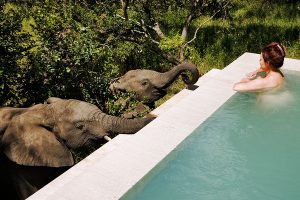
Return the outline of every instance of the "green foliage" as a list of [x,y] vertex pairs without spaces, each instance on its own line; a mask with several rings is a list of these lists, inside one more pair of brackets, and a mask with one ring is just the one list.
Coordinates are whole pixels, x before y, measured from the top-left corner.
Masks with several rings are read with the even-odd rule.
[[[261,48],[265,45],[273,41],[276,41],[280,42],[288,47],[287,57],[298,58],[299,60],[299,44],[300,22],[300,12],[296,12],[299,6],[299,1],[297,4],[293,5],[282,3],[267,4],[263,1],[257,0],[253,2],[241,1],[235,1],[234,7],[231,11],[232,20],[213,20],[209,23],[205,24],[200,30],[194,45],[189,47],[186,52],[189,58],[200,67],[200,71],[204,73],[208,71],[212,68],[217,68],[221,69],[230,63],[243,53],[246,52],[260,53]],[[202,22],[199,20],[194,25],[195,27]]]
[[[42,102],[50,96],[57,96],[63,98],[73,98],[87,101],[96,104],[102,109],[114,115],[119,115],[127,109],[113,104],[117,101],[115,96],[109,92],[108,87],[109,81],[113,78],[121,75],[131,69],[143,68],[161,71],[167,71],[171,66],[162,55],[162,51],[178,58],[178,50],[184,45],[180,33],[191,8],[190,0],[181,1],[175,0],[161,1],[157,0],[149,1],[131,1],[128,10],[129,21],[122,18],[122,14],[120,1],[55,1],[1,1],[0,6],[0,97],[1,106],[27,106]],[[222,7],[228,1],[218,0],[206,0],[204,5],[194,8],[197,16],[189,28],[187,41],[194,37],[195,30],[201,26],[194,41],[188,44],[184,53],[186,58],[197,65],[201,74],[206,72],[213,68],[221,69],[245,52],[259,53],[263,46],[272,41],[279,41],[288,47],[287,57],[300,58],[300,26],[299,1],[289,0],[282,1],[272,0],[265,1],[261,0],[248,1],[232,0],[226,7]],[[155,21],[159,23],[164,35],[162,39],[157,38],[149,28],[154,26]],[[185,87],[179,79],[169,91],[168,97]],[[215,11],[219,11],[212,20],[208,20]],[[154,44],[153,40],[159,41]]]
[[163,38],[160,42],[159,47],[163,50],[167,52],[169,52],[173,54],[177,54],[176,53],[181,46],[182,46],[183,42],[180,37],[180,35],[176,34],[176,35],[168,37]]
[[28,106],[36,103],[40,103],[50,96],[58,96],[62,98],[74,98],[92,102],[103,108],[106,100],[113,98],[107,87],[110,79],[123,73],[130,69],[144,67],[159,66],[161,58],[147,51],[147,44],[140,45],[134,42],[124,41],[124,36],[132,25],[114,14],[119,10],[117,6],[107,6],[107,3],[91,4],[87,2],[55,1],[37,1],[33,3],[29,2],[3,3],[0,15],[1,22],[0,39],[0,46],[2,53],[0,59],[1,80],[0,85],[1,105],[10,106]]
[[114,94],[112,98],[106,101],[105,105],[105,109],[109,115],[120,116],[124,113],[128,111],[129,112],[135,109],[140,102],[135,98],[135,93],[131,92],[127,92],[129,93],[120,93]]

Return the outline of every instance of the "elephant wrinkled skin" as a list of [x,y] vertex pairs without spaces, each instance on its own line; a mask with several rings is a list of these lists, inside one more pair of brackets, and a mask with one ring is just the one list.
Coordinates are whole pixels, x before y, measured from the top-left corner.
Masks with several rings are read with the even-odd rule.
[[[133,134],[139,130],[155,118],[145,118],[127,119],[108,115],[104,113],[95,105],[81,101],[72,99],[68,100],[53,97],[48,99],[48,104],[40,104],[27,108],[12,108],[8,107],[0,108],[0,126],[1,154],[19,166],[31,166],[49,168],[61,168],[73,166],[74,162],[70,149],[76,149],[88,145],[90,141],[102,138],[107,135],[112,134]],[[25,191],[20,195],[21,199],[28,196],[37,190],[42,184],[38,186],[33,186],[23,177],[23,183],[31,186],[26,188],[32,192]]]
[[[188,63],[184,63],[179,65],[178,65],[173,68],[167,72],[163,73],[158,72],[151,70],[140,69],[128,71],[126,74],[120,77],[116,78],[111,81],[110,87],[109,87],[111,91],[115,92],[119,91],[124,92],[124,91],[131,92],[135,92],[137,96],[137,99],[141,101],[146,104],[150,104],[159,99],[163,97],[166,93],[166,88],[170,86],[176,79],[180,75],[182,75],[183,80],[187,85],[191,85],[197,82],[200,76],[196,66],[192,64]],[[190,72],[192,76],[191,80],[184,72]]]

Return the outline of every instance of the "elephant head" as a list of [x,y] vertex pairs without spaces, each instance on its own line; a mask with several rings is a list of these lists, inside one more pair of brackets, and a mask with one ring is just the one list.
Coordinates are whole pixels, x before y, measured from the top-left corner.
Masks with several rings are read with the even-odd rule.
[[[184,63],[176,66],[169,71],[162,73],[151,70],[140,70],[142,69],[132,70],[128,71],[126,74],[118,78],[112,80],[109,89],[114,92],[120,91],[122,92],[127,91],[135,92],[137,96],[137,99],[141,101],[146,104],[150,104],[159,99],[163,97],[166,93],[166,88],[170,86],[179,75],[182,75],[183,81],[188,85],[195,84],[199,77],[199,73],[196,66],[192,64],[188,63]],[[190,80],[186,73],[183,73],[187,71],[191,72],[192,77]]]
[[93,139],[101,138],[112,133],[122,134],[133,134],[139,130],[155,118],[147,118],[127,119],[108,115],[104,113],[95,105],[85,102],[71,99],[67,100],[56,98],[49,98],[47,104],[39,104],[28,108],[10,118],[4,131],[2,131],[1,148],[5,155],[11,160],[21,165],[32,166],[42,166],[55,167],[72,166],[74,162],[70,149],[74,149],[85,146]]

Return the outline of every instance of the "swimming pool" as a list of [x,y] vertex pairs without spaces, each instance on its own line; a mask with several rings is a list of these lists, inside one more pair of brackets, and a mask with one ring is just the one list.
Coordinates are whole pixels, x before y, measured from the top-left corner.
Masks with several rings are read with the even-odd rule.
[[300,199],[300,161],[299,157],[300,153],[300,91],[300,72],[285,71],[287,82],[286,89],[293,94],[292,99],[288,103],[279,105],[266,107],[257,102],[255,95],[251,94],[236,94],[232,97],[202,124],[182,143],[146,176],[127,193],[121,199],[206,199],[265,199]]

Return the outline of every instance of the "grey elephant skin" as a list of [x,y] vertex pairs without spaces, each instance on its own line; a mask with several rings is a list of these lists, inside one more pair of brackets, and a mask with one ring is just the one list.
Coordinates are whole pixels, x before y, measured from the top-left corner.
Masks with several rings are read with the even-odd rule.
[[[70,149],[75,149],[86,146],[92,141],[102,138],[107,135],[114,134],[131,134],[135,133],[155,118],[147,118],[127,119],[108,115],[104,113],[95,105],[82,101],[71,99],[67,100],[53,97],[47,100],[48,104],[40,104],[27,108],[15,108],[5,107],[0,109],[0,119],[1,159],[0,159],[2,174],[4,169],[14,173],[8,178],[13,181],[9,183],[16,189],[17,199],[24,199],[31,195],[61,173],[75,164]],[[39,177],[47,177],[45,181],[37,180]],[[10,184],[4,183],[2,178],[1,186]]]
[[[187,85],[191,85],[197,82],[200,76],[196,66],[190,63],[185,63],[178,65],[173,68],[169,71],[162,73],[156,71],[143,69],[131,70],[122,76],[112,80],[109,89],[114,92],[135,92],[138,100],[142,101],[143,103],[151,105],[155,101],[161,98],[166,94],[166,90],[176,79],[180,75],[182,75],[183,80]],[[186,72],[191,72],[191,78],[187,76]]]

